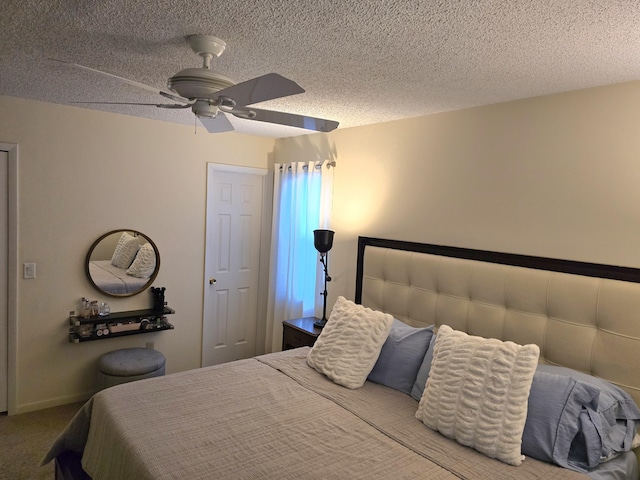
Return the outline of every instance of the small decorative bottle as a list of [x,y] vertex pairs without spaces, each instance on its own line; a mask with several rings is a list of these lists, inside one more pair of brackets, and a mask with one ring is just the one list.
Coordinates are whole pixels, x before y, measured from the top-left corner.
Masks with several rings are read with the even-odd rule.
[[85,297],[82,297],[80,304],[79,312],[79,316],[83,318],[89,318],[91,314],[91,308],[89,299]]
[[110,307],[108,303],[106,302],[101,302],[100,306],[99,315],[102,316],[106,316],[110,314]]

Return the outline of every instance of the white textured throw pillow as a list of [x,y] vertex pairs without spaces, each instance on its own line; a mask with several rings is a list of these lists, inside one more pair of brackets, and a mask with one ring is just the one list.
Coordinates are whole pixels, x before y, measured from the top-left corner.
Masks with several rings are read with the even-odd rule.
[[151,244],[147,242],[139,249],[134,261],[128,269],[126,274],[139,278],[149,278],[155,270],[156,264],[156,254]]
[[390,332],[393,321],[393,316],[358,305],[341,296],[337,299],[326,324],[307,357],[307,363],[317,371],[325,375],[336,383],[355,390],[363,385],[378,359],[381,349]]
[[124,231],[120,238],[112,256],[111,262],[115,267],[126,269],[130,266],[140,246],[138,239]]
[[461,444],[471,447],[488,456],[512,465],[518,465],[522,463],[521,444],[526,417],[529,393],[539,356],[539,347],[534,344],[522,346],[514,343],[468,335],[443,324],[438,331],[430,374],[415,416],[426,425]]

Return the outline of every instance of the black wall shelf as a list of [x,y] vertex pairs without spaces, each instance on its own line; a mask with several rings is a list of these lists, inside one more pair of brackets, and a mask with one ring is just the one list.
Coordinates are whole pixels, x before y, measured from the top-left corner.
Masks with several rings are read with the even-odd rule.
[[69,333],[69,342],[75,343],[119,337],[174,329],[174,326],[167,321],[166,315],[176,313],[173,309],[165,306],[162,312],[151,309],[136,310],[111,313],[105,316],[92,316],[87,318],[74,316],[69,317],[70,326]]

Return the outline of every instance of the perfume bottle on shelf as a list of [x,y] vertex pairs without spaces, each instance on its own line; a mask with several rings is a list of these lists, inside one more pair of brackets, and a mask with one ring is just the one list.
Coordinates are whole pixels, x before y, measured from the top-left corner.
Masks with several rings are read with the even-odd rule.
[[91,314],[91,307],[89,299],[83,296],[80,302],[79,315],[79,316],[83,318],[89,318]]

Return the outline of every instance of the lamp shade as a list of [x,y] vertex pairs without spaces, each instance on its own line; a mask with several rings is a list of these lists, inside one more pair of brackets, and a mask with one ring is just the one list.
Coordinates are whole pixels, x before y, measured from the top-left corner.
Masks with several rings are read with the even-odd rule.
[[323,253],[327,253],[332,248],[334,233],[336,232],[329,230],[319,229],[314,231],[314,246],[318,252]]

